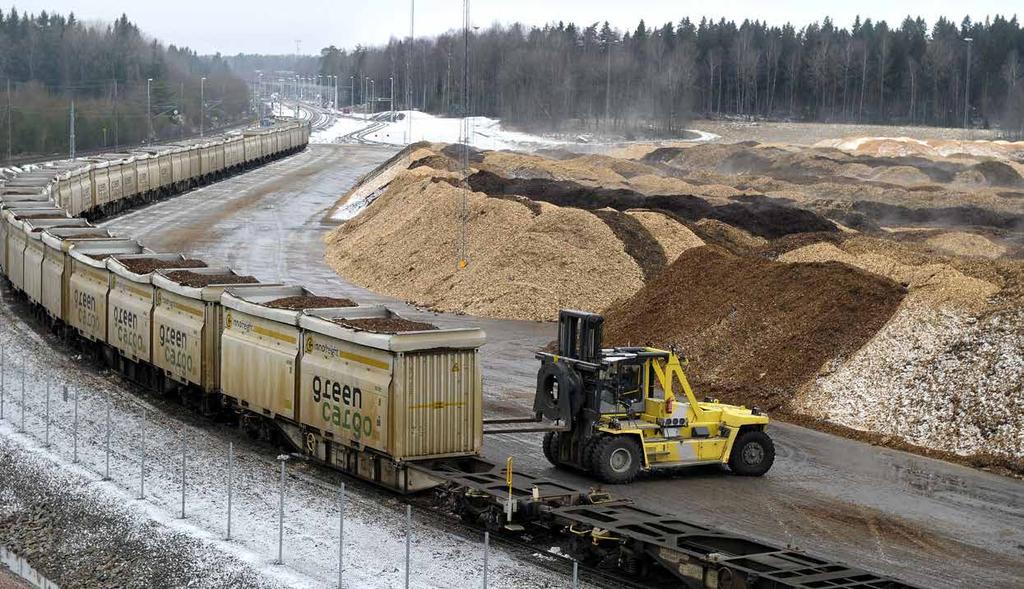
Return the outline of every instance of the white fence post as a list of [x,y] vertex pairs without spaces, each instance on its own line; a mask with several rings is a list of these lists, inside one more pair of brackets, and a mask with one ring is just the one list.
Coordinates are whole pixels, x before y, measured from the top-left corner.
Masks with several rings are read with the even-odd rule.
[[[77,386],[74,391],[74,406],[73,429],[73,443],[74,447],[73,454],[73,463],[78,463],[78,410],[79,390]],[[64,385],[64,395],[67,396],[67,385]]]
[[277,564],[283,565],[283,541],[284,519],[285,485],[285,463],[287,459],[287,455],[280,455],[278,458],[280,462],[280,479],[279,502],[279,540]]
[[339,497],[340,516],[339,514],[339,560],[338,583],[338,588],[343,589],[343,566],[344,560],[343,556],[344,534],[344,521],[345,499],[345,484],[343,481],[340,488]]
[[141,445],[140,468],[140,492],[139,499],[145,499],[144,485],[145,481],[145,470],[146,448],[146,441],[145,437],[146,431],[146,412],[144,408],[142,411],[141,430]]
[[488,563],[489,541],[489,532],[485,530],[484,537],[483,560],[483,589],[487,589],[488,585]]
[[411,505],[407,505],[406,514],[406,525],[407,529],[406,538],[405,565],[405,572],[404,585],[405,589],[408,589],[410,585],[410,573],[411,551],[411,534],[412,530],[411,515]]
[[233,442],[229,442],[228,469],[228,486],[227,509],[227,532],[226,539],[231,541],[231,526],[232,506],[233,484]]
[[184,430],[181,436],[181,505],[181,519],[186,519],[186,438]]
[[24,356],[22,358],[21,387],[21,409],[20,420],[19,433],[25,433],[25,415],[26,411],[25,396],[26,364]]
[[105,469],[104,480],[110,480],[110,454],[111,432],[111,402],[109,394],[108,395],[106,406],[106,425],[105,448]]
[[4,420],[4,401],[6,376],[5,359],[5,347],[0,344],[0,420]]
[[45,421],[45,427],[44,448],[50,448],[50,402],[51,380],[47,379],[46,387]]

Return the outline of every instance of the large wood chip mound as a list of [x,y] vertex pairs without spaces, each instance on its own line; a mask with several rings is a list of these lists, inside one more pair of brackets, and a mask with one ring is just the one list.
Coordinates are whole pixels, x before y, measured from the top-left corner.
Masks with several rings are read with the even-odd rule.
[[[340,275],[380,292],[439,310],[510,319],[555,320],[559,308],[570,307],[600,312],[617,300],[631,295],[644,284],[641,268],[609,226],[590,211],[538,203],[527,204],[513,199],[493,198],[429,178],[404,175],[393,181],[385,192],[357,218],[342,225],[328,237],[327,261]],[[466,268],[458,268],[462,249],[461,222],[463,207],[466,215],[465,250],[468,254]]]
[[677,347],[691,360],[691,376],[700,395],[718,395],[730,401],[772,409],[784,407],[799,387],[819,371],[825,362],[854,353],[878,331],[899,307],[905,289],[891,280],[839,263],[786,264],[751,255],[738,255],[716,246],[703,246],[687,250],[657,278],[631,298],[617,304],[606,313],[606,343],[610,345],[651,345],[664,348]]

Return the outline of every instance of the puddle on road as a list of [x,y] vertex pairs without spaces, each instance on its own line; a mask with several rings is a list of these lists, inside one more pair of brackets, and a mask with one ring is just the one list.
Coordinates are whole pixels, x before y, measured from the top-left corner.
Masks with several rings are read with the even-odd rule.
[[6,566],[13,574],[22,578],[34,587],[41,589],[59,589],[59,586],[46,578],[29,565],[29,563],[15,553],[6,549],[5,547],[0,547],[0,563]]

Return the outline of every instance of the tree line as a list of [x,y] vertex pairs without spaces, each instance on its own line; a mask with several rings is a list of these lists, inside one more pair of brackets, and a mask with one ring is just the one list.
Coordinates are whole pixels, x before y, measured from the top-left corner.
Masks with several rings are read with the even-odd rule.
[[250,110],[248,85],[233,73],[220,56],[201,57],[188,48],[162,44],[148,38],[124,15],[106,27],[84,24],[72,14],[66,16],[44,12],[34,15],[13,10],[0,13],[0,152],[5,160],[28,154],[68,154],[72,103],[74,103],[76,150],[82,151],[173,139],[197,134],[200,126],[201,84],[206,104],[205,129],[246,117]]
[[[1024,124],[1024,32],[1016,18],[995,17],[976,24],[966,17],[959,26],[942,17],[929,28],[924,19],[907,17],[898,27],[858,17],[851,27],[839,27],[828,18],[797,29],[794,25],[770,26],[760,21],[683,20],[650,28],[641,20],[635,30],[622,32],[603,22],[584,26],[564,22],[536,28],[517,24],[470,31],[452,31],[434,38],[394,39],[382,46],[345,49],[329,46],[320,52],[320,74],[335,75],[354,86],[338,96],[361,104],[365,99],[364,78],[376,79],[376,88],[390,88],[380,80],[394,79],[396,104],[453,116],[463,112],[462,87],[469,88],[468,112],[528,125],[674,132],[692,116],[781,118],[808,121],[957,126],[969,124],[1019,132]],[[469,85],[464,85],[463,70],[468,45]]]

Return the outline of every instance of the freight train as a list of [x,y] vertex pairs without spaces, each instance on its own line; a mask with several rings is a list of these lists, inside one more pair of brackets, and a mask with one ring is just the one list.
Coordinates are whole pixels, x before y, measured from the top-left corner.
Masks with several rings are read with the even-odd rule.
[[303,287],[268,283],[181,254],[152,252],[133,239],[116,237],[88,221],[177,193],[306,147],[309,130],[305,123],[283,120],[273,126],[187,143],[38,166],[0,179],[0,270],[42,320],[132,379],[160,392],[175,392],[200,412],[226,417],[252,435],[282,440],[310,459],[404,494],[433,489],[443,508],[496,531],[558,534],[584,564],[616,570],[630,580],[645,576],[675,586],[732,589],[770,587],[830,587],[903,588],[911,585],[792,549],[781,548],[639,508],[597,489],[582,490],[483,460],[483,383],[478,353],[486,338],[478,328],[441,329],[404,319],[387,308],[319,296]]

